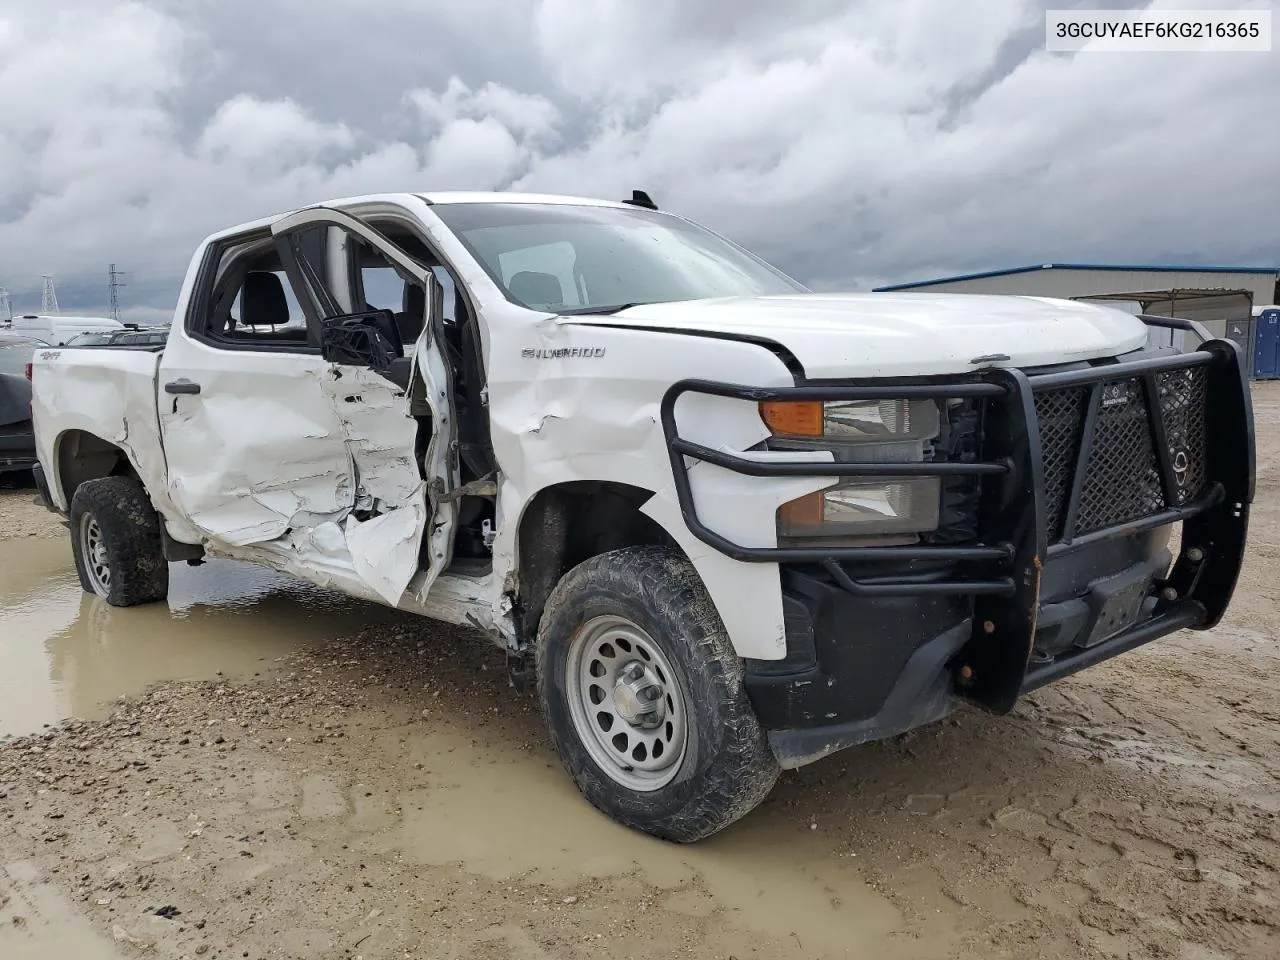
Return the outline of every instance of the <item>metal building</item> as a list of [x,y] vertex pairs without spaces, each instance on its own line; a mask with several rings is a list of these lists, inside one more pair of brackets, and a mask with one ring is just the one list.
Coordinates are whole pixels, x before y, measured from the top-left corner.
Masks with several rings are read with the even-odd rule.
[[1244,267],[1078,264],[1050,263],[879,287],[879,291],[923,291],[1028,295],[1103,302],[1136,312],[1201,321],[1213,335],[1237,340],[1251,364],[1251,372],[1257,377],[1280,377],[1280,354],[1267,348],[1256,357],[1255,340],[1260,309],[1280,302],[1280,267]]

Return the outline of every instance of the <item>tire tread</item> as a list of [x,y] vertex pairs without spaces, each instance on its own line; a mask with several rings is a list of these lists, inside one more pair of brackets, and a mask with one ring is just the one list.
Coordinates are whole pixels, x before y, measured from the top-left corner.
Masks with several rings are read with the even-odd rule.
[[72,499],[70,521],[74,559],[82,585],[87,592],[94,592],[81,552],[79,528],[84,513],[91,513],[97,521],[105,543],[111,567],[111,583],[106,601],[114,606],[125,607],[163,600],[168,594],[169,571],[164,552],[160,520],[141,483],[132,477],[118,475],[86,481],[77,487]]
[[[594,806],[630,827],[676,842],[691,842],[713,835],[742,817],[766,798],[778,777],[778,765],[748,699],[743,682],[743,666],[704,587],[690,562],[670,547],[628,547],[593,557],[568,572],[554,588],[543,612],[534,660],[543,714],[555,748],[581,790]],[[568,718],[567,708],[557,709],[553,675],[564,663],[548,663],[549,652],[564,648],[581,618],[579,611],[589,602],[624,598],[633,603],[638,596],[656,621],[688,639],[688,665],[670,645],[670,636],[660,638],[687,672],[692,665],[710,723],[704,732],[703,756],[694,756],[693,789],[683,791],[677,803],[664,803],[658,796],[670,788],[647,794],[631,792],[595,769]],[[698,706],[686,692],[692,722]]]

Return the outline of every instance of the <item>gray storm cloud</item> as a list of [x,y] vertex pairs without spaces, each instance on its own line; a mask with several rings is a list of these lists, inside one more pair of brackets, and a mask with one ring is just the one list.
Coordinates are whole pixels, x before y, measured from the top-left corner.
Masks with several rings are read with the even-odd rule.
[[622,197],[635,186],[756,250],[814,287],[855,289],[881,282],[1048,260],[1250,263],[1280,262],[1278,54],[1046,54],[1042,5],[1005,0],[860,4],[822,0],[789,3],[596,0],[475,0],[466,4],[388,0],[371,12],[358,2],[282,0],[278,3],[64,2],[55,5],[0,0],[0,279],[22,307],[37,305],[40,274],[56,273],[64,305],[101,307],[108,261],[131,272],[126,301],[139,319],[165,316],[196,241],[219,227],[329,197],[387,190],[510,188]]

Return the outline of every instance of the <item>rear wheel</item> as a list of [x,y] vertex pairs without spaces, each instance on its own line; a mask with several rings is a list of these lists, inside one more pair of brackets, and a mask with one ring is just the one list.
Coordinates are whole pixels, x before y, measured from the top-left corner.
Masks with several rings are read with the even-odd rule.
[[96,594],[114,606],[124,607],[162,600],[167,596],[169,571],[164,555],[160,521],[141,484],[131,477],[113,476],[84,482],[76,490],[72,500],[70,518],[74,560],[82,586],[88,592]]
[[589,802],[619,822],[665,839],[687,843],[712,835],[746,814],[765,798],[776,780],[778,767],[743,688],[742,665],[703,586],[689,562],[673,549],[635,546],[594,557],[569,572],[554,589],[542,616],[537,647],[538,690],[546,721],[559,756]]

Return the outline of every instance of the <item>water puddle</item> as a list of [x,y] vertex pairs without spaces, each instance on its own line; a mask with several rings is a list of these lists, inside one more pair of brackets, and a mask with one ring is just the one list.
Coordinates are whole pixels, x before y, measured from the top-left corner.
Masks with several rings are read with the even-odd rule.
[[[401,793],[403,831],[387,841],[404,858],[439,866],[459,863],[465,870],[500,882],[523,877],[565,889],[585,880],[633,878],[660,890],[659,901],[665,909],[698,917],[726,909],[729,924],[753,934],[799,941],[805,956],[862,955],[859,942],[875,943],[880,957],[887,938],[902,928],[903,918],[891,902],[865,882],[853,861],[834,856],[829,842],[778,804],[766,804],[742,823],[695,845],[676,845],[652,839],[617,824],[590,808],[551,757],[500,749],[479,751],[471,739],[437,730],[408,742],[401,759],[421,762],[428,786]],[[533,822],[514,811],[537,811]]]
[[33,864],[27,861],[0,863],[0,955],[7,960],[65,960],[73,957],[77,960],[124,960],[125,956],[78,912],[74,903],[41,876]]
[[91,718],[101,715],[115,698],[138,693],[159,680],[245,675],[269,670],[276,658],[356,630],[371,623],[392,621],[404,615],[376,605],[328,592],[253,565],[213,559],[198,567],[173,563],[168,603],[117,609],[80,589],[67,537],[0,540],[0,735],[30,733],[68,716]]

